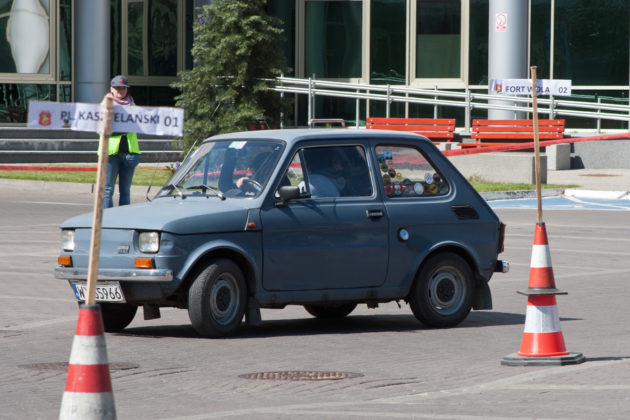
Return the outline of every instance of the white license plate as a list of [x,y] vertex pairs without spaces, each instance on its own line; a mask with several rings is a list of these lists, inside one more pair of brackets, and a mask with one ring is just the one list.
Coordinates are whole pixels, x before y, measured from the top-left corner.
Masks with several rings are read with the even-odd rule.
[[[125,302],[125,298],[121,288],[119,282],[98,282],[95,295],[96,301],[105,302]],[[77,300],[82,301],[86,300],[88,291],[86,283],[71,283]]]

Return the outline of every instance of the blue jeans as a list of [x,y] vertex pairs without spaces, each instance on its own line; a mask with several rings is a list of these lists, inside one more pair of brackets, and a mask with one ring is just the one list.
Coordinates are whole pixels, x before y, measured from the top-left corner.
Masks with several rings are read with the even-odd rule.
[[104,208],[108,208],[113,207],[113,195],[117,177],[119,180],[119,206],[130,204],[130,193],[132,180],[135,168],[140,161],[140,154],[122,153],[124,154],[109,155],[108,160],[106,182],[104,194]]

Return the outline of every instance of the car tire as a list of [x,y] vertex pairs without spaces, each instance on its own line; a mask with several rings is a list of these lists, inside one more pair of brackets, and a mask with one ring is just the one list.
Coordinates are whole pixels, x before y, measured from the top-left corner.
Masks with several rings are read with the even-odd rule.
[[348,315],[356,308],[357,304],[353,303],[346,304],[340,304],[318,305],[304,305],[305,310],[310,314],[317,318],[324,319],[337,319],[342,318]]
[[458,255],[450,252],[435,255],[429,258],[418,273],[408,299],[411,309],[418,320],[428,327],[443,328],[456,326],[466,318],[472,307],[474,287],[473,273],[468,263]]
[[103,302],[99,303],[103,320],[104,330],[106,332],[117,332],[122,330],[130,324],[134,318],[138,308],[137,305],[122,303],[108,303]]
[[188,292],[188,313],[193,327],[201,336],[216,338],[232,335],[239,328],[245,312],[247,291],[244,276],[240,268],[232,261],[228,259],[218,259],[212,261],[198,272]]

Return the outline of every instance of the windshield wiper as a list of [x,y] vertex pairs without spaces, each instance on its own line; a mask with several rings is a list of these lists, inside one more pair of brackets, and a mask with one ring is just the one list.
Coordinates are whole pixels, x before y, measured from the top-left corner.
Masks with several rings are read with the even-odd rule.
[[226,199],[223,193],[208,185],[204,184],[196,184],[198,185],[187,186],[186,189],[189,190],[200,189],[204,190],[204,193],[209,190],[222,200],[222,201]]
[[174,184],[168,184],[163,187],[163,189],[168,189],[172,191],[173,189],[176,190],[180,198],[184,199],[185,197],[182,191]]

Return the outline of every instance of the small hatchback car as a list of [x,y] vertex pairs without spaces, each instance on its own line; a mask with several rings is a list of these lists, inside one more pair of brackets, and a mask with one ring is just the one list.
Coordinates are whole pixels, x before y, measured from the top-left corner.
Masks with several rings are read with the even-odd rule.
[[[372,308],[383,302],[405,300],[418,320],[430,327],[452,327],[464,320],[471,309],[491,309],[492,305],[488,282],[494,272],[507,272],[508,264],[497,259],[503,247],[504,226],[492,210],[461,174],[429,140],[419,135],[391,131],[342,129],[312,130],[274,130],[236,133],[208,138],[191,154],[151,202],[104,210],[96,296],[101,305],[106,332],[124,329],[132,320],[141,305],[146,319],[160,317],[159,307],[187,308],[193,327],[201,336],[218,337],[234,334],[245,317],[250,326],[261,324],[260,308],[282,308],[288,305],[300,305],[317,318],[337,318],[349,315],[359,303]],[[54,277],[68,280],[79,302],[85,299],[92,217],[90,213],[69,219],[62,224],[62,253]]]

